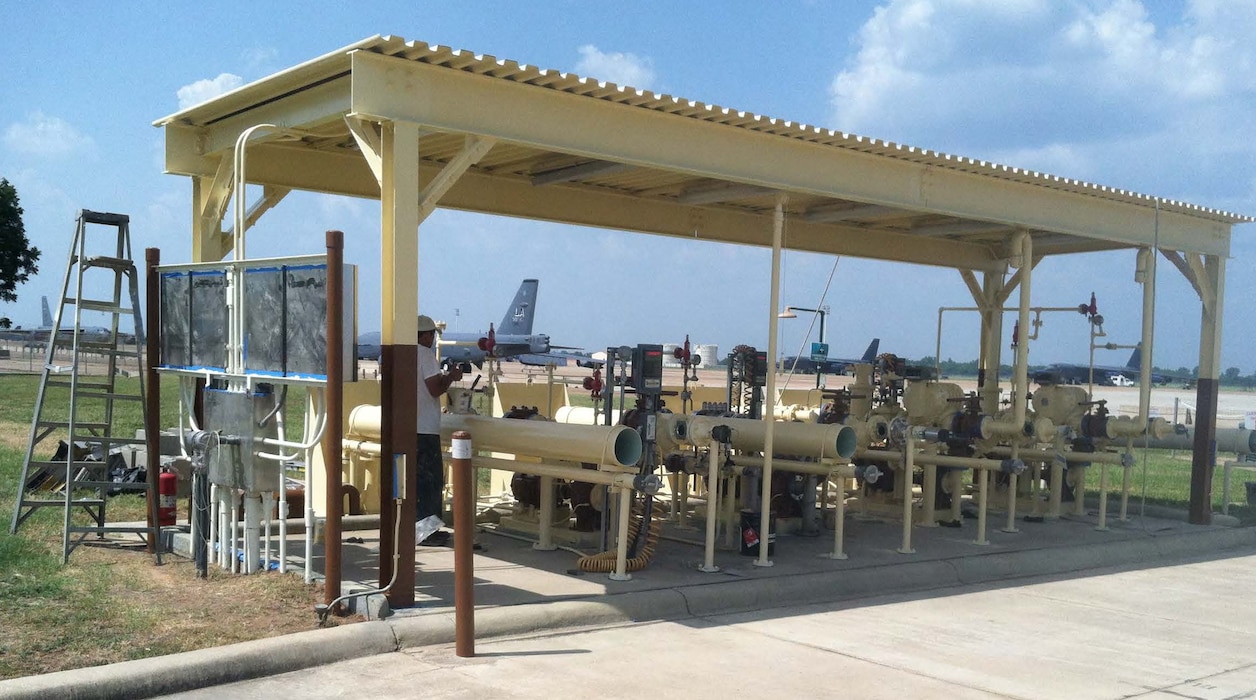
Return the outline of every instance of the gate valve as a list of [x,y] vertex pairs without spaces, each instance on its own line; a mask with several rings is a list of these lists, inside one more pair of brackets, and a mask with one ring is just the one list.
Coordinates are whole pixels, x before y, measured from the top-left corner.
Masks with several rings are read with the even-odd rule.
[[488,355],[493,356],[493,352],[496,344],[495,339],[495,332],[492,324],[490,324],[490,328],[487,334],[487,337],[481,337],[477,342],[477,347]]

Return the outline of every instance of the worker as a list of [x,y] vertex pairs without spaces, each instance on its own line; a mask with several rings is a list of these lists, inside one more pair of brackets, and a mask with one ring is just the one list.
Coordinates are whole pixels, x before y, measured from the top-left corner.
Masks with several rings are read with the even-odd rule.
[[[430,546],[447,546],[451,540],[449,531],[438,529],[444,525],[440,519],[443,509],[444,470],[440,438],[441,405],[440,398],[454,382],[461,380],[464,372],[456,366],[442,372],[434,349],[438,326],[428,315],[419,315],[417,321],[418,361],[416,485],[417,489],[416,512],[416,543]],[[435,520],[424,520],[434,515]]]

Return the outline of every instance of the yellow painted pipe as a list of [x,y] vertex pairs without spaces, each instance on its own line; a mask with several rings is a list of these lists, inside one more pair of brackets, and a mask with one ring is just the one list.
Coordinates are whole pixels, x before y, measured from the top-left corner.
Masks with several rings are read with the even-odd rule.
[[[633,430],[624,426],[569,425],[540,420],[522,420],[495,418],[466,414],[443,414],[441,421],[442,440],[448,443],[453,432],[463,430],[470,432],[476,449],[513,453],[545,458],[615,465],[625,467],[633,466],[639,461],[643,451],[640,436]],[[380,407],[376,405],[360,405],[351,411],[349,419],[349,435],[378,440],[382,424]]]
[[[858,449],[858,438],[855,430],[848,426],[839,424],[815,424],[784,422],[774,422],[772,449],[775,454],[821,459],[826,458],[848,459]],[[699,446],[709,444],[712,430],[721,425],[731,428],[731,444],[735,449],[747,451],[765,451],[766,422],[758,420],[705,416],[688,417],[677,414],[661,414],[659,418],[659,432],[667,434],[679,442]]]
[[454,431],[464,430],[470,433],[477,449],[514,453],[549,459],[555,459],[630,467],[640,461],[643,451],[642,440],[636,431],[625,426],[590,426],[552,423],[547,421],[494,418],[475,415],[445,414],[441,422],[442,439],[447,441]]

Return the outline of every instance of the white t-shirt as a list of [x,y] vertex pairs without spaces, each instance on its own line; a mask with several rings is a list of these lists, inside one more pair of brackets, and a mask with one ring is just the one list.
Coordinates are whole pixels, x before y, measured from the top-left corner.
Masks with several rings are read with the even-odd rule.
[[426,347],[420,344],[416,347],[418,351],[418,377],[416,433],[421,434],[440,434],[440,415],[441,409],[439,397],[432,396],[426,384],[426,378],[441,374],[434,349]]

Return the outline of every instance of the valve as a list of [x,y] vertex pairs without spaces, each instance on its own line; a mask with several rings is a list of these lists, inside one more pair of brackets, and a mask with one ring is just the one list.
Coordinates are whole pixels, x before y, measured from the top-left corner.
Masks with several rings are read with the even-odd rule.
[[662,488],[662,479],[658,476],[654,474],[642,474],[634,477],[633,482],[633,488],[638,491],[650,495],[656,494]]
[[869,485],[874,484],[880,479],[883,474],[882,470],[875,465],[867,464],[869,465],[856,465],[854,471],[856,478]]
[[1003,459],[1000,465],[1000,469],[1001,473],[1019,475],[1025,472],[1027,468],[1026,462],[1018,458]]

